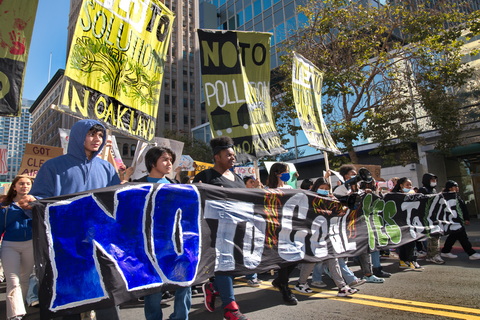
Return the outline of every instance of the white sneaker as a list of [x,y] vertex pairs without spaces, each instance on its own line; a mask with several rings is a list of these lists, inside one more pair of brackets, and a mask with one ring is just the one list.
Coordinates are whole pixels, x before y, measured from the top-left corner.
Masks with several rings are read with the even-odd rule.
[[302,284],[298,283],[294,286],[295,290],[303,293],[313,293],[312,289],[309,287],[307,283]]
[[358,292],[358,289],[354,288],[350,288],[347,284],[346,286],[342,287],[339,291],[337,295],[337,296],[341,297],[345,297],[354,294]]
[[430,258],[426,258],[427,263],[428,262],[431,262],[437,264],[443,264],[446,262],[442,259],[441,258],[439,254],[435,255],[434,257]]
[[450,253],[440,253],[440,256],[446,258],[452,258],[450,259],[458,258],[458,256],[449,252]]
[[480,255],[479,253],[475,253],[469,256],[470,261],[471,260],[480,260]]

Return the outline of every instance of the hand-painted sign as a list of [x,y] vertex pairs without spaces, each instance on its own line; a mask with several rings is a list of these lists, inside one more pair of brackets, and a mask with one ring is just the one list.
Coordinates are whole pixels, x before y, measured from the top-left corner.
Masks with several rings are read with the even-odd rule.
[[22,89],[29,49],[35,18],[38,2],[38,0],[2,0],[0,3],[0,116],[20,116],[21,112],[22,98]]
[[27,175],[32,177],[36,177],[38,171],[43,163],[44,163],[48,160],[58,156],[63,155],[63,148],[42,145],[30,144],[26,143],[25,150],[20,168],[18,172],[19,175]]
[[383,199],[368,194],[358,198],[356,209],[347,209],[343,204],[304,190],[258,189],[232,189],[203,184],[188,185],[131,183],[82,193],[41,200],[46,206],[38,205],[34,208],[35,255],[37,260],[42,313],[46,318],[68,312],[89,310],[89,308],[123,303],[136,297],[160,290],[164,285],[187,286],[204,281],[215,272],[236,275],[267,271],[294,262],[314,262],[338,256],[355,256],[365,251],[395,247],[412,241],[424,239],[429,233],[445,233],[461,228],[455,193],[430,195],[414,194],[389,194]]
[[272,116],[270,94],[270,40],[271,34],[254,32],[197,30],[200,43],[202,80],[204,89],[205,101],[213,135],[217,137],[224,135],[231,137],[234,141],[239,161],[248,158],[259,158],[264,156],[280,154],[284,151],[280,138],[276,130]]
[[99,119],[109,128],[148,142],[155,137],[155,125],[167,51],[174,17],[171,11],[159,0],[145,1],[119,0],[101,1],[90,1],[84,0],[75,31],[65,73],[65,83],[60,108],[83,118]]
[[322,115],[321,102],[321,95],[323,75],[317,67],[298,53],[294,53],[292,72],[292,90],[298,117],[302,128],[311,146],[320,150],[328,151],[339,154],[340,152],[336,146],[327,128]]

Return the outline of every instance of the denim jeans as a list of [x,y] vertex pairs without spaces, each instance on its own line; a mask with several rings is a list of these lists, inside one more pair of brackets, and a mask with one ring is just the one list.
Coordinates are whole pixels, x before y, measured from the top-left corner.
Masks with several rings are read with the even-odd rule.
[[344,278],[346,283],[348,284],[352,282],[357,279],[357,278],[346,264],[345,259],[343,258],[338,258],[338,262],[340,267],[343,278]]
[[29,280],[29,286],[26,299],[27,305],[31,305],[33,301],[34,302],[39,300],[38,295],[38,280],[35,274],[31,274]]
[[372,262],[372,266],[375,268],[380,268],[381,266],[380,255],[380,251],[374,251],[370,253]]
[[317,282],[322,282],[322,276],[324,268],[324,266],[322,262],[317,262],[319,263],[316,263],[313,269],[312,277],[312,281]]
[[235,299],[233,287],[233,276],[223,275],[219,275],[215,274],[215,278],[213,283],[214,285],[215,290],[219,292],[221,300],[222,300],[222,307],[224,308],[233,301],[235,301]]
[[[170,315],[170,319],[175,320],[187,320],[191,305],[191,287],[177,288],[175,292],[174,308],[174,312]],[[163,314],[161,304],[163,292],[157,292],[144,297],[144,312],[146,320],[162,320]]]
[[257,273],[252,273],[254,274],[249,274],[244,277],[248,280],[253,280],[257,279]]

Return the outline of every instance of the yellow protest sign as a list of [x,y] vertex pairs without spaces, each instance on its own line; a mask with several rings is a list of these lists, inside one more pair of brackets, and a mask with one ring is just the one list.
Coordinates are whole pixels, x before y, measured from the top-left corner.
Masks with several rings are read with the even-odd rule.
[[63,155],[63,148],[59,147],[54,147],[42,145],[30,144],[27,143],[25,148],[24,157],[23,155],[21,166],[18,172],[18,175],[27,175],[32,177],[36,177],[38,171],[43,163],[50,159],[58,156]]
[[85,118],[97,119],[102,122],[110,129],[147,141],[153,140],[155,133],[155,127],[166,56],[174,18],[173,14],[160,0],[142,1],[90,1],[84,0],[77,23],[65,72],[65,83],[59,108],[64,111]]
[[275,127],[271,111],[270,88],[270,33],[229,31],[197,30],[200,43],[202,80],[204,88],[205,101],[212,131],[214,137],[227,136],[232,138],[235,143],[234,147],[239,161],[243,161],[245,157],[250,159],[279,154],[285,151]]
[[294,52],[292,71],[292,83],[293,95],[299,121],[304,132],[311,146],[319,150],[328,151],[338,154],[340,153],[327,128],[322,115],[321,102],[321,95],[323,75],[318,68],[309,61],[299,54]]
[[0,116],[20,116],[21,112],[23,83],[31,38],[38,4],[38,0],[2,0],[0,3]]

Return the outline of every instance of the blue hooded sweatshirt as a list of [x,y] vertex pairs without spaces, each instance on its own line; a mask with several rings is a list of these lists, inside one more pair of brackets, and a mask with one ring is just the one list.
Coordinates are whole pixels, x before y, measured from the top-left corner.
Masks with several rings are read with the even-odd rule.
[[[120,180],[114,167],[108,162],[97,157],[106,143],[106,131],[104,126],[100,122],[90,119],[83,119],[74,124],[71,130],[67,154],[48,160],[41,166],[31,190],[30,194],[38,198],[45,198],[102,188],[119,184]],[[104,129],[104,137],[103,142],[98,151],[94,153],[91,160],[88,160],[85,150],[84,143],[86,137],[89,130],[96,124],[100,124]]]

